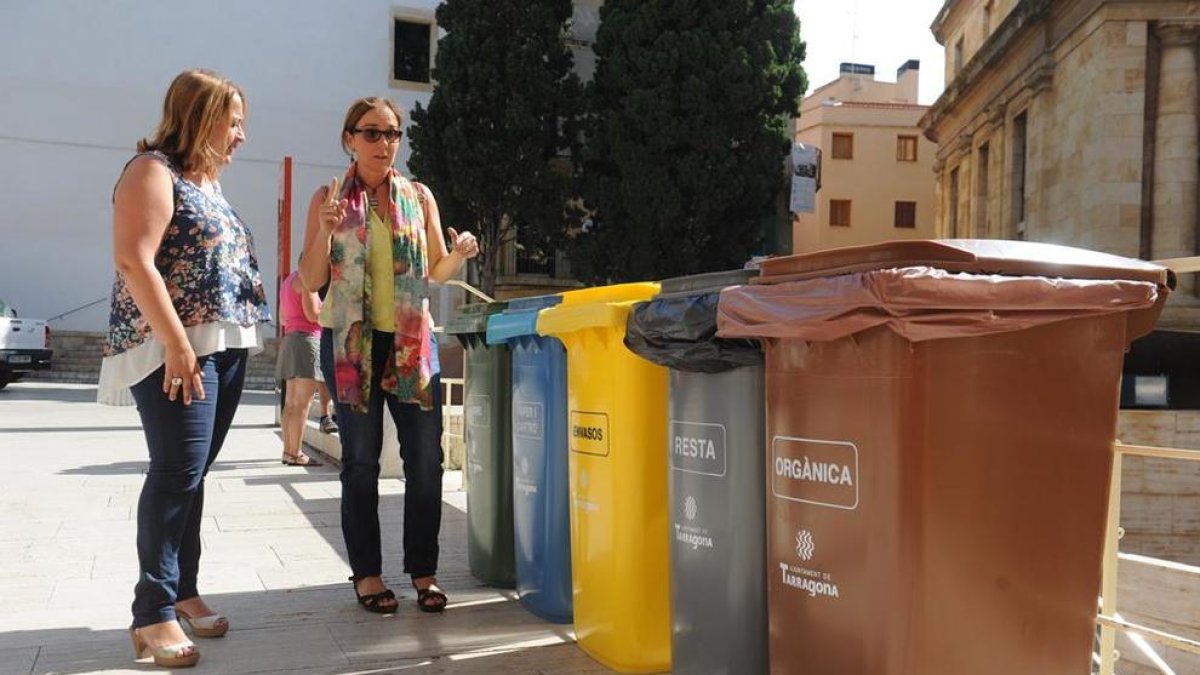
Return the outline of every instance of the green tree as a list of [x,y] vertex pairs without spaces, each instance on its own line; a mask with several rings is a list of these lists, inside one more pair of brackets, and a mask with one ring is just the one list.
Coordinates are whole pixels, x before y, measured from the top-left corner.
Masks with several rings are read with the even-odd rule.
[[504,245],[515,241],[533,249],[547,244],[551,233],[563,231],[571,182],[570,164],[582,102],[581,85],[572,71],[573,59],[562,37],[573,10],[571,0],[446,0],[436,8],[437,24],[447,32],[439,42],[433,75],[437,82],[427,109],[417,105],[412,115],[410,170],[433,190],[442,214],[443,226],[475,232],[482,251],[470,271],[472,281],[492,295]]
[[589,89],[589,113],[584,154],[584,196],[594,216],[571,246],[573,273],[589,282],[651,279],[738,267],[760,248],[764,224],[772,215],[785,180],[785,160],[790,148],[789,125],[807,85],[803,70],[804,46],[790,0],[607,0],[603,6],[595,50],[598,60],[595,78]]

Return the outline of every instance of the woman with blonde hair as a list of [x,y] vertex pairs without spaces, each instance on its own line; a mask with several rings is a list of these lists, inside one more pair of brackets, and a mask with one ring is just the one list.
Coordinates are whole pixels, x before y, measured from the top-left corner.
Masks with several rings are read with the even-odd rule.
[[137,545],[140,573],[134,592],[131,637],[137,657],[167,667],[193,666],[201,656],[178,622],[182,619],[196,637],[221,637],[229,629],[229,620],[213,611],[200,596],[197,586],[205,475],[219,452],[240,400],[249,352],[261,350],[260,324],[270,318],[250,232],[224,197],[217,177],[244,140],[245,100],[238,86],[209,70],[187,70],[175,77],[166,94],[161,122],[152,136],[138,143],[138,153],[125,167],[114,190],[114,257],[116,269],[109,329],[99,383],[99,402],[118,405],[136,402],[148,446],[150,462],[137,508]]
[[342,147],[352,158],[341,184],[337,179],[314,193],[308,211],[304,255],[299,270],[310,291],[329,285],[321,313],[321,366],[334,398],[342,450],[342,487],[341,520],[357,600],[368,612],[389,613],[398,610],[396,595],[383,584],[378,499],[383,410],[387,407],[397,427],[405,480],[403,537],[404,569],[417,593],[418,609],[438,613],[445,608],[448,598],[436,582],[441,514],[442,460],[442,422],[437,353],[428,306],[429,281],[443,282],[457,274],[467,259],[479,254],[474,235],[447,230],[454,247],[448,252],[435,199],[427,187],[401,176],[393,166],[399,146],[403,116],[397,105],[386,99],[371,97],[355,100],[347,110],[340,136]]

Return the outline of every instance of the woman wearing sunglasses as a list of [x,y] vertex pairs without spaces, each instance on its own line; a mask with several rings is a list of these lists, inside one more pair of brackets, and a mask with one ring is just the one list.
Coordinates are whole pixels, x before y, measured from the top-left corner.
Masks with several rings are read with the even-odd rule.
[[396,105],[387,99],[371,97],[354,100],[347,112],[341,133],[341,145],[352,161],[340,184],[337,179],[314,193],[308,211],[301,275],[308,289],[327,288],[321,315],[321,367],[334,397],[342,450],[342,492],[341,521],[357,600],[368,612],[391,613],[398,609],[396,595],[383,584],[378,499],[383,412],[386,406],[397,427],[406,486],[404,500],[403,566],[417,592],[417,607],[426,612],[441,612],[447,604],[446,594],[436,584],[441,508],[442,464],[442,424],[437,349],[428,308],[429,281],[444,282],[457,274],[467,259],[479,254],[475,236],[447,229],[454,246],[448,252],[435,199],[427,187],[404,178],[393,166],[402,134],[403,115]]

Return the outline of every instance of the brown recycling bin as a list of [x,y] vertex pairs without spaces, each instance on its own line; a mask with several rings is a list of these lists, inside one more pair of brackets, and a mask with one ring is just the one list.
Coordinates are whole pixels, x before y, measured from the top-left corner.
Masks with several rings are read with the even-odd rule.
[[1024,242],[962,240],[899,242],[770,260],[754,284],[725,290],[719,299],[719,336],[763,338],[766,358],[769,647],[772,673],[795,675],[1082,675],[1089,673],[1123,354],[1130,341],[1151,330],[1167,294],[1168,271],[1147,263],[1071,248]]

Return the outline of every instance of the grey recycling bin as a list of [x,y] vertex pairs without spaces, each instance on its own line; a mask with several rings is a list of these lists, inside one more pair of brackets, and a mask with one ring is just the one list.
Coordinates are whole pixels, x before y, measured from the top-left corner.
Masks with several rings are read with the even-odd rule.
[[672,671],[677,675],[766,672],[768,665],[765,565],[764,464],[764,386],[761,350],[755,341],[715,339],[718,294],[725,287],[746,283],[757,271],[741,270],[666,280],[658,296],[634,309],[627,322],[625,343],[635,354],[669,368],[668,447],[669,553],[672,618]]

